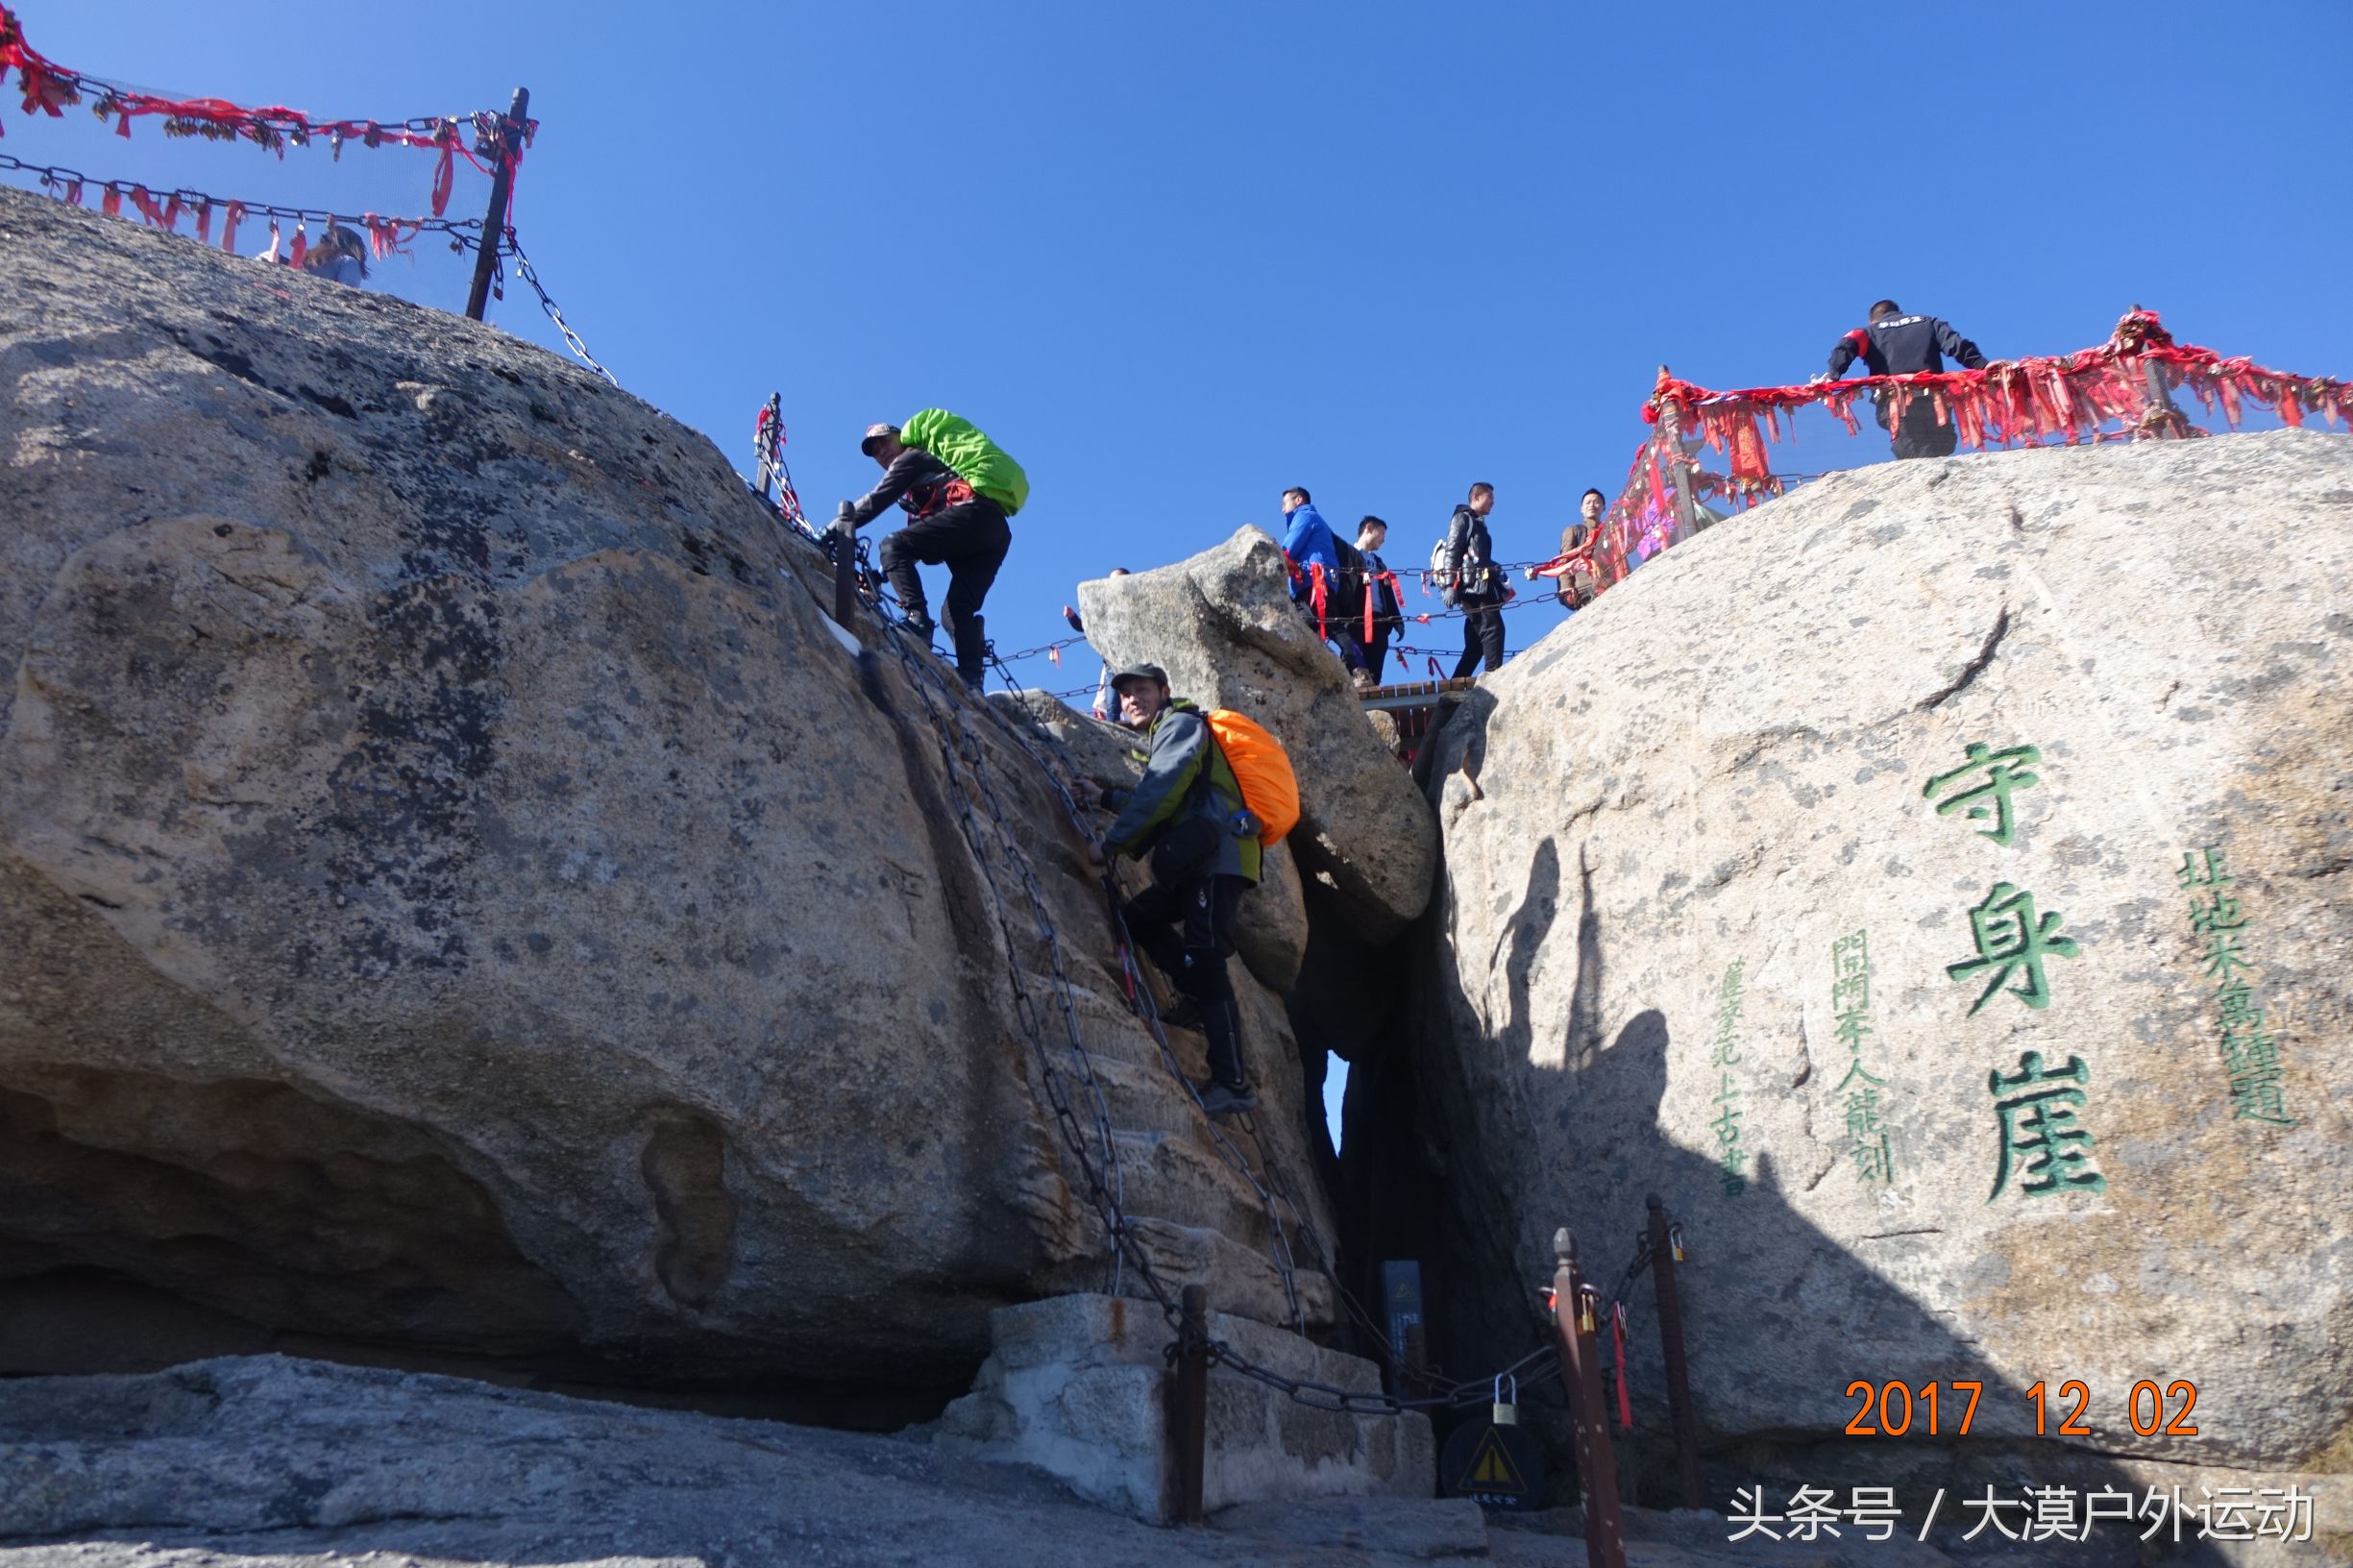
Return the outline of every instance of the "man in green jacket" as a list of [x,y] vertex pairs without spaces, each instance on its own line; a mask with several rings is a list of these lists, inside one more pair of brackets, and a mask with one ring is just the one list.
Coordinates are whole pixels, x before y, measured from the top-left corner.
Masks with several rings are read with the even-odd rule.
[[1242,1064],[1238,1008],[1227,966],[1238,898],[1262,874],[1262,844],[1236,779],[1198,706],[1171,697],[1165,673],[1159,666],[1140,663],[1114,675],[1122,724],[1140,733],[1148,747],[1143,776],[1133,789],[1100,791],[1101,802],[1118,813],[1090,856],[1104,865],[1111,854],[1149,855],[1153,883],[1124,905],[1122,915],[1142,948],[1197,1009],[1208,1050],[1210,1083],[1197,1087],[1204,1109],[1213,1115],[1245,1110],[1256,1104]]
[[904,429],[884,423],[869,427],[860,448],[885,469],[882,479],[861,500],[845,504],[843,515],[854,528],[870,521],[895,502],[909,514],[909,524],[883,538],[878,561],[905,613],[907,629],[927,642],[934,628],[917,564],[948,564],[951,580],[943,610],[964,684],[977,693],[985,674],[987,646],[980,608],[1011,545],[1009,519],[1025,503],[1030,486],[1020,466],[969,423],[944,409],[924,409],[910,418]]

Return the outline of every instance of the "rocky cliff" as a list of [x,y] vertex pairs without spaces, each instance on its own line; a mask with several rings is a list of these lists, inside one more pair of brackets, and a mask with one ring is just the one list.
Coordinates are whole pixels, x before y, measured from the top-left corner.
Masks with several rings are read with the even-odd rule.
[[[1998,1442],[2033,1436],[2040,1384],[2053,1433],[2087,1388],[2082,1430],[2016,1460],[2040,1467],[2063,1452],[2285,1474],[2343,1469],[2353,1419],[2353,1222],[2346,1217],[2352,1101],[2353,717],[2344,654],[2353,625],[2353,439],[2294,432],[1898,464],[1829,478],[1716,527],[1651,565],[1486,682],[1440,738],[1433,776],[1445,870],[1422,961],[1431,1003],[1418,1051],[1422,1136],[1451,1192],[1443,1229],[1478,1287],[1457,1291],[1458,1324],[1483,1311],[1491,1340],[1524,1335],[1511,1287],[1549,1269],[1554,1228],[1572,1226],[1605,1287],[1632,1250],[1654,1191],[1686,1227],[1684,1295],[1700,1416],[1716,1455],[1845,1439],[1859,1405],[1849,1384],[1944,1382],[1983,1384],[1973,1434]],[[1663,1430],[1655,1329],[1637,1292],[1634,1389],[1649,1431]],[[1884,1478],[1888,1448],[1855,1438],[1855,1455]]]
[[[1300,1215],[1268,1204],[1201,1118],[1122,996],[1105,908],[1031,715],[967,708],[920,653],[859,662],[817,607],[822,562],[774,524],[706,441],[622,392],[481,326],[257,265],[21,193],[0,192],[5,551],[0,599],[0,1309],[11,1371],[157,1364],[201,1351],[292,1348],[601,1380],[790,1382],[945,1398],[981,1360],[989,1308],[1109,1279],[1109,1241],[1047,1100],[1049,1064],[1081,1106],[1075,1124],[1169,1281],[1211,1278],[1220,1308],[1271,1320],[1328,1321],[1332,1297],[1302,1245],[1294,1293],[1278,1263]],[[1266,1104],[1241,1157],[1319,1223],[1297,1061],[1276,999],[1245,983],[1247,1025]],[[1263,896],[1252,957],[1275,976],[1304,940],[1295,881]],[[1198,1040],[1177,1035],[1177,1061],[1200,1071]]]

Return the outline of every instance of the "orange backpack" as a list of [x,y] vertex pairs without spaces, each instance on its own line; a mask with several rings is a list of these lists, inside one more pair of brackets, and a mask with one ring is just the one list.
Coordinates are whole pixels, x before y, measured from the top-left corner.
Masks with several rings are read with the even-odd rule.
[[1282,840],[1299,821],[1300,811],[1296,775],[1284,747],[1265,728],[1244,714],[1229,709],[1210,709],[1203,715],[1235,778],[1246,808],[1261,821],[1261,845],[1268,847]]

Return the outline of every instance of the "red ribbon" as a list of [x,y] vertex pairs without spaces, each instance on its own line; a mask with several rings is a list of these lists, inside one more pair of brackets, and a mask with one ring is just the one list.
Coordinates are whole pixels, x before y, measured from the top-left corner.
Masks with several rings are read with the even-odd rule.
[[287,264],[296,268],[303,268],[307,253],[306,229],[299,224],[288,254]]
[[443,143],[440,157],[431,185],[431,211],[436,218],[444,214],[452,193],[453,183],[455,143],[453,134],[451,138]]

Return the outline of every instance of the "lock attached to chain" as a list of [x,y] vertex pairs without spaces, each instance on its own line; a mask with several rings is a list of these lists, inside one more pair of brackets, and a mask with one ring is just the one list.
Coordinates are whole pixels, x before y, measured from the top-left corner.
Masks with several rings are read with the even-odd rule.
[[1685,1261],[1685,1251],[1681,1227],[1679,1221],[1670,1227],[1669,1239],[1673,1261],[1679,1264]]
[[1516,1379],[1507,1373],[1498,1374],[1494,1382],[1492,1411],[1492,1421],[1495,1426],[1516,1426],[1518,1422]]
[[1591,1286],[1585,1286],[1580,1291],[1578,1307],[1580,1331],[1585,1334],[1598,1333],[1598,1311],[1599,1291]]

